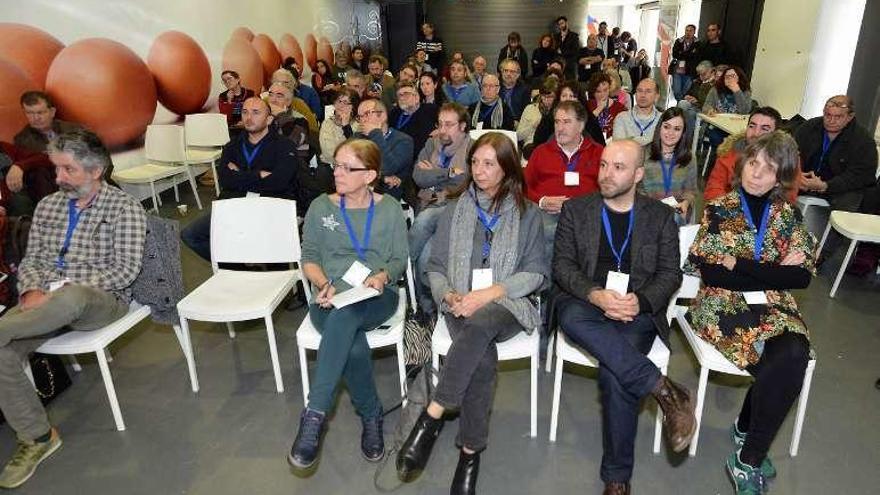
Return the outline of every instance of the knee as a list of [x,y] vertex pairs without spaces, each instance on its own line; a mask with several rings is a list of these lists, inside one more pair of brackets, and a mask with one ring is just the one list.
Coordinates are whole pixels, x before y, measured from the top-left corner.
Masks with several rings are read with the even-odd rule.
[[24,361],[21,355],[12,348],[11,345],[8,345],[0,347],[0,375],[7,376],[13,373],[21,372],[24,368]]
[[788,363],[793,367],[804,369],[809,361],[809,344],[807,339],[804,335],[790,332],[788,332],[774,338],[775,342],[772,342],[775,362]]
[[368,344],[364,338],[364,341],[361,343],[356,342],[350,349],[348,359],[349,362],[363,362],[371,360],[371,350]]

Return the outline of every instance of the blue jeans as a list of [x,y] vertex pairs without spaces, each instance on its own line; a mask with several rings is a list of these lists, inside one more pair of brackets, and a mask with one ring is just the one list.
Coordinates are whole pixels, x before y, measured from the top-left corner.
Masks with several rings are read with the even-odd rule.
[[211,213],[210,211],[203,212],[183,229],[180,234],[183,243],[204,259],[210,262],[211,258],[210,243]]
[[415,269],[415,286],[418,305],[424,313],[431,314],[435,313],[434,303],[425,274],[427,263],[430,256],[430,241],[436,230],[440,217],[445,210],[445,206],[423,208],[416,217],[408,233],[408,239],[410,251]]
[[696,118],[697,114],[702,110],[688,101],[683,99],[682,99],[677,103],[677,107],[683,110],[685,116],[686,122],[686,129],[689,129],[692,133],[696,123]]
[[693,82],[692,78],[687,75],[689,74],[682,74],[674,73],[672,76],[672,90],[676,100],[682,100],[689,90]]
[[396,311],[399,295],[394,285],[388,287],[378,296],[338,309],[323,309],[313,303],[309,309],[309,316],[316,329],[323,335],[318,351],[317,367],[309,395],[308,408],[326,413],[331,409],[335,398],[336,388],[341,378],[344,378],[355,410],[363,417],[374,417],[381,414],[382,409],[373,378],[371,352],[365,333],[384,323]]
[[590,352],[599,362],[599,386],[601,394],[603,434],[603,456],[600,471],[601,479],[606,482],[627,482],[631,479],[634,460],[634,446],[637,429],[640,400],[652,392],[661,376],[659,369],[646,357],[658,332],[649,314],[640,314],[631,322],[620,322],[606,318],[600,308],[564,293],[557,301],[560,325],[563,331],[574,343]]

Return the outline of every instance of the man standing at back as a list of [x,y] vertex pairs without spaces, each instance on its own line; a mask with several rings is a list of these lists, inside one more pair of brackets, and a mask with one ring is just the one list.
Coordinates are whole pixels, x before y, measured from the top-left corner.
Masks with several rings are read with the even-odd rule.
[[556,303],[561,329],[574,344],[590,352],[599,362],[599,383],[602,405],[603,455],[600,474],[605,484],[604,495],[629,495],[634,460],[634,447],[640,401],[650,394],[654,397],[664,413],[664,431],[673,450],[679,452],[687,447],[695,433],[696,423],[690,392],[667,378],[646,356],[658,335],[668,345],[669,327],[664,313],[670,298],[681,283],[678,231],[672,210],[658,201],[636,193],[636,187],[644,175],[642,146],[632,140],[614,140],[602,153],[599,175],[600,193],[569,200],[563,206],[556,233],[553,272],[554,282],[560,291]]
[[131,297],[131,285],[140,271],[146,234],[146,215],[141,205],[132,197],[102,180],[102,175],[110,163],[110,156],[96,135],[88,131],[76,130],[55,136],[49,145],[50,158],[55,166],[59,190],[40,201],[35,211],[27,249],[18,271],[19,303],[0,318],[0,409],[18,438],[18,447],[0,475],[0,488],[11,489],[20,486],[32,476],[39,464],[59,448],[62,442],[57,429],[53,428],[32,384],[26,376],[22,364],[32,352],[58,330],[90,331],[99,329],[126,315]]
[[554,44],[557,48],[558,53],[566,60],[565,73],[566,79],[573,79],[575,76],[575,71],[577,64],[578,52],[580,48],[580,44],[578,34],[569,30],[567,16],[561,16],[557,18],[556,22],[559,32],[554,34]]

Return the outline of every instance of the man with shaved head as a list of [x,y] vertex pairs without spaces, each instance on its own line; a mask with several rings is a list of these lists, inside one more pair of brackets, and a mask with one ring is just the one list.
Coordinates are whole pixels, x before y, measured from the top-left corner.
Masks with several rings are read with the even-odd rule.
[[678,230],[672,208],[635,191],[644,174],[642,146],[634,140],[613,140],[602,152],[598,179],[600,192],[566,201],[563,205],[557,227],[553,263],[554,281],[559,290],[556,306],[560,326],[568,340],[596,357],[599,362],[599,383],[602,404],[603,454],[600,475],[605,484],[604,495],[629,494],[634,460],[633,453],[641,399],[652,395],[664,412],[664,432],[673,451],[683,451],[692,439],[696,425],[690,392],[664,376],[646,356],[658,336],[668,346],[669,328],[665,315],[666,305],[683,280],[679,266]]

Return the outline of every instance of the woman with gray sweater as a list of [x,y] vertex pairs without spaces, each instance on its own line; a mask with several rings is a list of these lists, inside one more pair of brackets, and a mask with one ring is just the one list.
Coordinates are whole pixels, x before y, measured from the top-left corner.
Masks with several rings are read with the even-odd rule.
[[432,241],[432,251],[427,270],[432,293],[448,328],[453,342],[450,348],[432,401],[422,413],[399,452],[397,462],[398,476],[405,481],[411,481],[424,469],[434,443],[443,425],[442,415],[448,410],[459,410],[461,423],[456,443],[462,449],[452,484],[451,494],[473,494],[476,490],[480,452],[486,448],[489,415],[492,402],[497,360],[496,342],[507,340],[521,331],[532,332],[540,321],[538,305],[531,296],[549,282],[549,263],[544,255],[543,228],[539,211],[526,197],[524,180],[518,152],[512,142],[500,133],[486,133],[474,143],[468,156],[469,176],[455,201],[448,204]]

